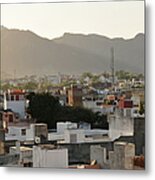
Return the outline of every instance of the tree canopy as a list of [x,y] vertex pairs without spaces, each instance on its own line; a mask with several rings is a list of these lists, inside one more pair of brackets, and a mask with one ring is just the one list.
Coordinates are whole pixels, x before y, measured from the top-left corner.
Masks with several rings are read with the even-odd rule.
[[27,111],[28,115],[29,113],[35,121],[35,122],[40,123],[46,123],[48,126],[48,128],[56,128],[56,123],[60,121],[62,122],[69,121],[78,123],[81,122],[85,122],[90,123],[92,127],[99,128],[108,128],[107,123],[107,119],[105,116],[92,112],[92,110],[81,107],[61,106],[57,97],[55,97],[48,93],[39,93],[41,94],[30,93],[27,97],[27,98],[29,101],[29,105]]
[[55,125],[55,114],[58,113],[61,106],[60,105],[58,98],[52,96],[48,93],[36,94],[33,93],[28,96],[29,102],[28,113],[31,114],[32,118],[37,120],[36,121],[36,122],[40,122],[47,123],[49,127],[54,127]]

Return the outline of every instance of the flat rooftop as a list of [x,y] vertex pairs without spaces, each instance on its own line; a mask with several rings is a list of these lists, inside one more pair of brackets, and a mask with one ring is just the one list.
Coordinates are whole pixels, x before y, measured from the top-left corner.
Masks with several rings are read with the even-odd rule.
[[[20,150],[21,152],[28,151],[32,151],[32,148],[23,146],[20,146]],[[11,147],[12,149],[16,150],[17,148],[18,147],[15,146]]]

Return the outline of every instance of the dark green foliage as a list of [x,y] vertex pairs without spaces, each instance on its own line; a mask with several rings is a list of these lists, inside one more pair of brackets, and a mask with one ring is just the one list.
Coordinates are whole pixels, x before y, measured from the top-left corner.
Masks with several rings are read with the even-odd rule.
[[56,123],[61,121],[62,122],[69,121],[78,123],[81,122],[85,122],[90,123],[92,127],[97,128],[108,128],[107,124],[107,120],[106,116],[101,115],[97,113],[93,113],[91,110],[81,107],[75,107],[65,106],[61,106],[59,102],[59,99],[47,93],[38,94],[30,93],[27,97],[28,100],[29,98],[29,106],[27,110],[28,114],[31,114],[32,118],[38,123],[44,123],[48,124],[48,128],[56,128]]
[[55,115],[59,112],[60,108],[60,105],[58,99],[59,98],[54,97],[47,93],[44,93],[40,94],[30,94],[28,97],[29,101],[30,100],[29,104],[28,111],[31,115],[33,119],[36,119],[36,122],[40,122],[47,123],[49,127],[50,128],[55,126],[55,120],[56,122]]
[[107,121],[107,115],[103,115],[99,112],[96,112],[95,115],[95,119],[94,117],[95,120],[92,126],[92,128],[98,128],[109,129],[109,125]]
[[33,90],[37,89],[38,86],[36,82],[28,82],[22,85],[22,89],[31,90]]
[[61,111],[57,114],[57,120],[60,121],[69,121],[79,123],[80,121],[87,122],[92,124],[94,120],[94,116],[95,117],[93,112],[91,110],[84,108],[80,107],[76,107],[64,106],[66,107],[61,107]]
[[142,74],[133,73],[122,70],[118,70],[120,71],[116,71],[116,75],[118,79],[121,79],[132,80],[132,78],[139,79],[143,79],[144,77],[144,75]]
[[140,110],[139,112],[141,115],[146,113],[145,112],[144,102],[141,102],[140,105]]

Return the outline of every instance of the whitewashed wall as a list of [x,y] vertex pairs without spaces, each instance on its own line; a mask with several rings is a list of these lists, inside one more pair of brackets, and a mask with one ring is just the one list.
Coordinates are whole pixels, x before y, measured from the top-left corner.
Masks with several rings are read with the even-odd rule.
[[66,149],[52,149],[54,150],[44,148],[43,150],[41,147],[37,146],[33,146],[33,167],[38,167],[55,168],[67,168],[68,166],[68,150]]

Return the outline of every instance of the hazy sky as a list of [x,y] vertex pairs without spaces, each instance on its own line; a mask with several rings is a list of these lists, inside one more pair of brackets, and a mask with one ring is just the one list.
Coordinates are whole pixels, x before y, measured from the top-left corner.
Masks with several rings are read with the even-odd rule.
[[115,37],[133,38],[136,34],[141,32],[144,33],[144,1],[128,1],[124,2],[120,1],[121,2],[95,2],[87,3],[89,2],[77,3],[61,3],[27,4],[3,4],[1,7],[1,24],[9,28],[16,28],[26,30],[30,30],[43,37],[46,37],[50,39],[61,36],[66,32],[77,33],[82,33],[87,34],[94,33],[98,34],[105,35],[112,38]]

